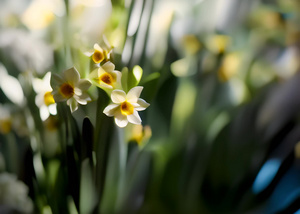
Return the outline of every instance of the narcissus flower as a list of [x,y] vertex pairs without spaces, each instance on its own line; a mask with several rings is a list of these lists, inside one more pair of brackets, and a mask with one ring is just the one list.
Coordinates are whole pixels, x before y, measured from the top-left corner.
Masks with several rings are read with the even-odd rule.
[[112,51],[112,47],[109,46],[111,45],[107,45],[106,44],[107,48],[104,48],[100,47],[100,45],[96,43],[95,45],[94,43],[94,51],[92,52],[86,52],[85,55],[92,57],[93,62],[96,64],[98,64],[102,62],[108,61],[110,59],[110,55]]
[[84,105],[86,105],[88,101],[92,100],[91,99],[87,92],[87,91],[92,84],[89,80],[84,79],[80,79],[80,75],[78,71],[73,67],[71,69],[65,70],[62,77],[56,74],[52,73],[51,77],[51,81],[50,83],[53,90],[52,94],[55,101],[56,102],[60,102],[67,101],[67,105],[69,105],[72,113],[78,109],[78,103]]
[[36,105],[39,107],[40,111],[40,116],[43,121],[47,119],[48,118],[50,114],[55,115],[56,115],[57,111],[56,108],[56,104],[53,97],[52,93],[52,89],[50,85],[51,73],[52,72],[47,72],[43,79],[41,79],[37,78],[33,79],[33,86],[34,90],[37,94],[35,100]]
[[137,111],[141,111],[146,109],[150,104],[148,103],[144,100],[140,98],[139,99],[143,87],[139,86],[137,86],[133,88],[126,94],[123,90],[119,90],[117,89],[112,91],[111,95],[111,99],[113,103],[109,105],[104,109],[103,113],[110,117],[114,116],[116,124],[120,127],[125,127],[128,123],[129,122],[135,124],[141,124],[141,119]]
[[90,76],[89,77],[92,82],[97,86],[101,88],[107,92],[111,92],[114,89],[122,89],[121,84],[121,79],[122,73],[119,71],[113,69],[115,69],[115,65],[109,61],[103,65],[91,72]]

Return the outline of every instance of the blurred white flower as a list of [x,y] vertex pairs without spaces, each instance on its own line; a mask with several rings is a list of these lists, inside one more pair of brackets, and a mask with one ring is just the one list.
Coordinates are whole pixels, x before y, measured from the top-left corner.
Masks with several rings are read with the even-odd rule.
[[1,0],[0,3],[0,26],[4,27],[13,27],[19,24],[18,16],[20,16],[26,8],[28,4],[28,1],[12,0]]
[[73,32],[77,32],[73,35],[82,41],[87,44],[96,43],[99,39],[103,33],[106,23],[109,19],[112,9],[111,0],[70,0],[70,21],[71,27]]
[[141,124],[141,119],[137,111],[141,111],[146,109],[150,104],[148,103],[144,100],[140,98],[139,99],[142,89],[144,88],[141,86],[137,86],[133,88],[126,94],[123,90],[119,90],[117,89],[111,92],[111,99],[113,103],[109,105],[104,109],[103,113],[110,117],[114,116],[116,124],[120,127],[125,127],[128,123],[129,122],[135,124]]
[[0,31],[0,49],[4,55],[6,57],[14,63],[19,70],[23,72],[26,71],[33,71],[39,73],[44,73],[46,69],[50,67],[53,63],[53,49],[48,45],[41,40],[36,38],[29,33],[23,30],[13,29],[5,30]]
[[32,213],[33,211],[33,204],[31,200],[28,196],[28,187],[22,182],[17,180],[17,178],[14,174],[4,173],[0,173],[0,205],[1,203],[0,207],[1,209],[1,206],[5,206],[15,210],[22,213]]
[[19,105],[19,106],[23,105],[24,101],[24,94],[21,86],[18,80],[14,77],[8,74],[8,73],[5,67],[1,64],[0,65],[0,87],[8,99],[9,99],[15,104]]
[[50,83],[53,90],[52,94],[55,101],[56,102],[60,102],[67,101],[67,105],[69,105],[72,113],[78,109],[78,103],[83,104],[81,105],[86,105],[88,101],[92,100],[91,99],[87,92],[87,91],[92,84],[89,80],[84,79],[80,79],[80,75],[78,71],[73,67],[69,69],[64,71],[62,77],[56,74],[52,74]]
[[23,23],[30,29],[33,30],[42,29],[50,25],[56,16],[54,15],[61,16],[65,14],[65,8],[63,0],[50,0],[52,1],[44,0],[33,0],[29,6],[24,13],[23,13],[21,18]]
[[43,79],[35,78],[33,80],[33,88],[34,90],[37,94],[35,100],[36,105],[39,107],[40,111],[40,116],[43,121],[47,119],[48,118],[50,114],[55,115],[57,114],[56,104],[53,97],[52,93],[52,89],[50,85],[51,73],[52,72],[47,72]]
[[90,76],[89,77],[90,79],[96,86],[101,88],[110,94],[110,92],[114,89],[122,89],[121,84],[121,79],[122,73],[119,71],[113,69],[115,69],[115,65],[109,61],[103,65],[91,72]]

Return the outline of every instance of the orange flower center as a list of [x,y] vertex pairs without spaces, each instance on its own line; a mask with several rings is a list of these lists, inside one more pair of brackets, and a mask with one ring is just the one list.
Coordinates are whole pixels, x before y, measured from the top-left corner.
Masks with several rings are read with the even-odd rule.
[[124,102],[120,105],[121,111],[122,114],[128,116],[126,115],[130,115],[133,114],[134,110],[134,108],[131,103],[124,101],[126,102]]
[[44,95],[44,102],[46,105],[47,106],[48,106],[55,103],[53,96],[50,91],[48,93],[47,91]]
[[72,97],[74,94],[74,87],[68,83],[63,83],[60,87],[60,93],[64,96],[62,97],[68,98]]
[[115,81],[115,80],[112,75],[108,73],[106,73],[102,74],[99,78],[99,82],[101,81],[107,84],[112,86]]
[[93,61],[98,64],[99,63],[103,61],[104,59],[104,55],[101,51],[95,50],[94,54],[92,56]]

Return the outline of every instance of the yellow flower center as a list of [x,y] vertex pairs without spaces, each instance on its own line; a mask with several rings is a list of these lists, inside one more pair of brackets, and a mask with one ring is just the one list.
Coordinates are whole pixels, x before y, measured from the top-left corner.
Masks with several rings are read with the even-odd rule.
[[120,105],[121,111],[122,114],[128,116],[126,115],[130,115],[133,114],[134,110],[134,108],[131,103],[130,103],[126,101],[124,102]]
[[12,125],[12,121],[11,120],[7,118],[7,119],[0,120],[0,133],[5,134],[9,133],[11,130]]
[[46,105],[47,106],[48,106],[55,103],[55,101],[53,97],[53,96],[50,91],[48,93],[47,91],[44,95],[44,102]]
[[106,73],[102,74],[99,78],[99,82],[101,82],[101,81],[107,84],[112,86],[115,81],[115,79],[112,75],[108,73]]
[[60,87],[60,93],[64,96],[62,97],[68,98],[72,97],[74,94],[74,87],[68,83],[63,83]]
[[98,64],[99,63],[103,61],[104,59],[104,55],[101,51],[95,50],[94,54],[92,56],[93,61]]

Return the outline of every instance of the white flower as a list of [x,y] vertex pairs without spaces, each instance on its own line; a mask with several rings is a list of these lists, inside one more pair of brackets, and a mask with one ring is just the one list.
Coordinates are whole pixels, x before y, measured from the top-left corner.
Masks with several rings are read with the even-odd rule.
[[90,81],[85,79],[80,79],[80,75],[78,71],[73,67],[71,69],[65,70],[62,77],[56,74],[52,74],[50,83],[53,90],[52,94],[55,101],[56,102],[60,102],[67,101],[67,105],[69,105],[72,113],[78,109],[78,103],[84,105],[86,105],[88,101],[92,100],[91,99],[87,92],[87,91],[91,85],[92,85]]
[[112,47],[110,46],[108,42],[106,42],[108,40],[103,40],[105,41],[105,46],[108,48],[102,48],[99,44],[95,43],[94,46],[94,51],[90,51],[83,53],[87,56],[91,57],[95,64],[98,64],[104,61],[104,62],[110,60],[110,55],[112,51]]
[[52,89],[50,85],[51,73],[52,72],[47,72],[43,79],[41,79],[37,78],[33,79],[33,88],[34,90],[37,94],[35,100],[36,105],[39,107],[40,111],[40,116],[43,121],[47,119],[48,118],[50,114],[55,115],[57,114],[56,104],[52,94]]
[[144,87],[138,86],[137,86],[133,88],[126,94],[123,90],[119,90],[117,89],[112,91],[111,95],[111,99],[113,103],[109,105],[104,109],[103,113],[110,117],[114,116],[116,124],[120,127],[125,127],[128,123],[129,122],[135,124],[141,124],[141,119],[137,111],[141,111],[146,109],[150,104],[148,103],[144,100],[140,98],[139,97],[143,88]]
[[15,29],[0,30],[0,52],[6,56],[11,60],[21,72],[30,71],[34,71],[41,74],[45,72],[53,63],[53,48],[42,40],[36,37],[25,30]]
[[[8,73],[5,67],[0,63],[0,87],[7,98],[11,100],[13,103],[18,105],[21,106],[24,104],[25,99],[22,87],[19,81],[14,77],[8,74]],[[1,36],[0,39],[1,41]],[[0,47],[1,49],[1,44]]]
[[4,172],[0,174],[0,205],[7,206],[11,209],[15,209],[18,213],[32,213],[33,211],[33,205],[32,201],[28,196],[29,189],[28,188],[22,181],[18,180],[15,174],[12,174]]
[[93,82],[95,85],[103,89],[108,92],[110,92],[114,89],[122,89],[121,84],[121,79],[122,73],[119,71],[113,69],[115,69],[115,65],[112,62],[108,61],[103,65],[91,72],[90,76],[89,77]]

